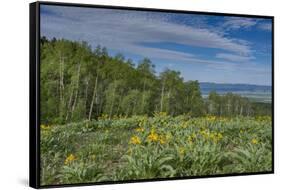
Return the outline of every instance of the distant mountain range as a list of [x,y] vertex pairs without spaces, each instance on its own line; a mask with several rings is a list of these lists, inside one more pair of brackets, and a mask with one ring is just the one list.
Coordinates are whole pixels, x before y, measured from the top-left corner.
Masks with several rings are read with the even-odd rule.
[[232,92],[258,92],[271,93],[272,89],[272,87],[270,86],[261,85],[243,84],[235,84],[219,83],[201,82],[200,85],[201,90],[203,94],[208,93],[211,91],[215,91],[219,93]]

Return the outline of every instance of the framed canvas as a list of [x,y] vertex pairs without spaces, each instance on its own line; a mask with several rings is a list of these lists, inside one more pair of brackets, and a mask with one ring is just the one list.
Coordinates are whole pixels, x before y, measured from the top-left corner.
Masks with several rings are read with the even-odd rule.
[[30,3],[30,186],[36,188],[89,185],[213,177],[261,174],[269,174],[274,172],[274,39],[274,18],[270,16],[247,15],[223,13],[202,12],[109,6],[46,2]]

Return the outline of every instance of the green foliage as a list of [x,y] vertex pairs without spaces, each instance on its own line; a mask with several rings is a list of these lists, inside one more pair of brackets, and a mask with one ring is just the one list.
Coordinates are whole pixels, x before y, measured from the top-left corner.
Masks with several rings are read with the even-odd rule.
[[270,103],[254,102],[252,102],[252,105],[253,113],[255,113],[255,115],[260,115],[258,116],[267,115],[272,115],[272,104]]
[[120,167],[116,175],[116,180],[149,179],[158,178],[173,177],[177,171],[170,165],[175,155],[173,155],[154,147],[144,147],[142,146],[137,148],[131,148],[128,155],[123,156],[123,160],[127,163],[124,167]]
[[242,173],[243,172],[252,172],[265,171],[269,169],[267,168],[271,168],[272,164],[271,156],[272,152],[270,148],[271,147],[264,147],[269,145],[262,143],[261,142],[260,146],[256,146],[251,144],[248,144],[246,148],[242,147],[236,148],[233,152],[229,152],[228,155],[234,158],[234,160],[232,164],[228,166],[228,170],[232,171],[234,167],[237,168],[233,171],[237,170]]
[[103,114],[107,114],[110,118],[116,115],[130,116],[135,115],[142,115],[146,114],[152,116],[154,112],[166,112],[170,115],[175,116],[183,114],[187,114],[198,117],[207,114],[223,116],[238,116],[266,115],[270,114],[270,104],[262,104],[252,103],[246,98],[229,93],[221,96],[212,91],[207,99],[202,98],[198,81],[192,81],[184,82],[180,72],[171,70],[164,70],[158,77],[155,73],[154,66],[149,59],[145,58],[139,62],[137,66],[130,60],[126,60],[121,53],[113,57],[108,54],[106,49],[99,46],[93,49],[85,42],[74,42],[62,39],[60,40],[54,39],[50,41],[43,37],[41,41],[41,62],[40,87],[41,119],[42,123],[55,124],[63,124],[71,122],[78,122],[82,120],[92,120],[97,118]]
[[163,112],[156,112],[153,117],[143,116],[128,117],[103,115],[96,120],[57,126],[41,125],[41,179],[43,184],[56,184],[89,182],[142,179],[206,175],[252,172],[270,171],[272,166],[272,157],[271,117],[224,117],[208,116],[195,118],[184,115],[173,117]]
[[192,114],[194,116],[200,116],[205,114],[204,106],[204,102],[202,96],[201,97],[201,92],[200,90],[198,81],[190,81],[185,84],[186,86],[187,92],[186,103],[188,112]]
[[272,137],[271,104],[252,102],[246,98],[230,93],[219,95],[215,92],[211,92],[207,98],[203,99],[198,81],[189,81],[185,82],[178,71],[166,70],[156,76],[154,66],[149,59],[145,58],[135,66],[132,60],[127,60],[120,54],[111,57],[105,48],[98,46],[93,50],[86,42],[74,42],[62,39],[49,40],[43,37],[41,41],[41,70],[40,74],[41,134],[40,138],[41,176],[42,185],[53,184],[82,183],[103,181],[122,180],[208,175],[231,173],[271,171]]
[[[227,93],[224,95],[219,95],[215,92],[210,92],[207,102],[207,105],[208,109],[207,110],[209,114],[223,116],[248,116],[259,115],[258,110],[261,108],[257,108],[256,110],[253,109],[254,103],[252,103],[246,98],[236,94],[231,93]],[[269,114],[264,114],[267,115]]]
[[106,176],[103,175],[103,170],[100,168],[95,164],[79,162],[74,162],[69,165],[66,165],[62,167],[62,173],[63,174],[59,175],[60,183],[65,184],[85,183],[104,181],[107,179]]

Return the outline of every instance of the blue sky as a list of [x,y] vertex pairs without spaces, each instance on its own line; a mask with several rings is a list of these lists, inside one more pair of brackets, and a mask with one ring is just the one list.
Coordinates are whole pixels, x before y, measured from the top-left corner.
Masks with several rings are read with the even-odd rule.
[[48,38],[62,38],[79,41],[87,41],[93,49],[98,45],[105,46],[111,55],[122,53],[125,57],[133,60],[135,64],[145,57],[149,58],[155,66],[156,73],[159,73],[168,68],[169,69],[180,71],[185,81],[192,80],[198,80],[202,82],[231,83],[241,83],[267,85],[271,85],[271,48],[272,44],[271,39],[271,19],[237,17],[168,13],[137,11],[71,7],[47,5],[41,5],[41,36],[45,36]]

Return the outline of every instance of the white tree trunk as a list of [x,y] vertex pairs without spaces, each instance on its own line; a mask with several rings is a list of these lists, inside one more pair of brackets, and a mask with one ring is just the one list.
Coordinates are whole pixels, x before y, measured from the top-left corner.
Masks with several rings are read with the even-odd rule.
[[97,75],[95,80],[95,84],[93,92],[93,94],[91,102],[90,109],[88,117],[88,120],[91,120],[92,113],[93,107],[95,100],[98,100],[94,97],[96,97],[96,94],[98,82],[98,75]]
[[80,75],[81,67],[81,63],[79,63],[78,68],[77,74],[76,85],[76,89],[74,101],[72,106],[71,115],[72,116],[75,109],[78,95],[79,89],[79,85]]
[[161,113],[163,109],[163,103],[164,95],[165,85],[165,81],[163,81],[162,85],[161,96],[160,109]]

